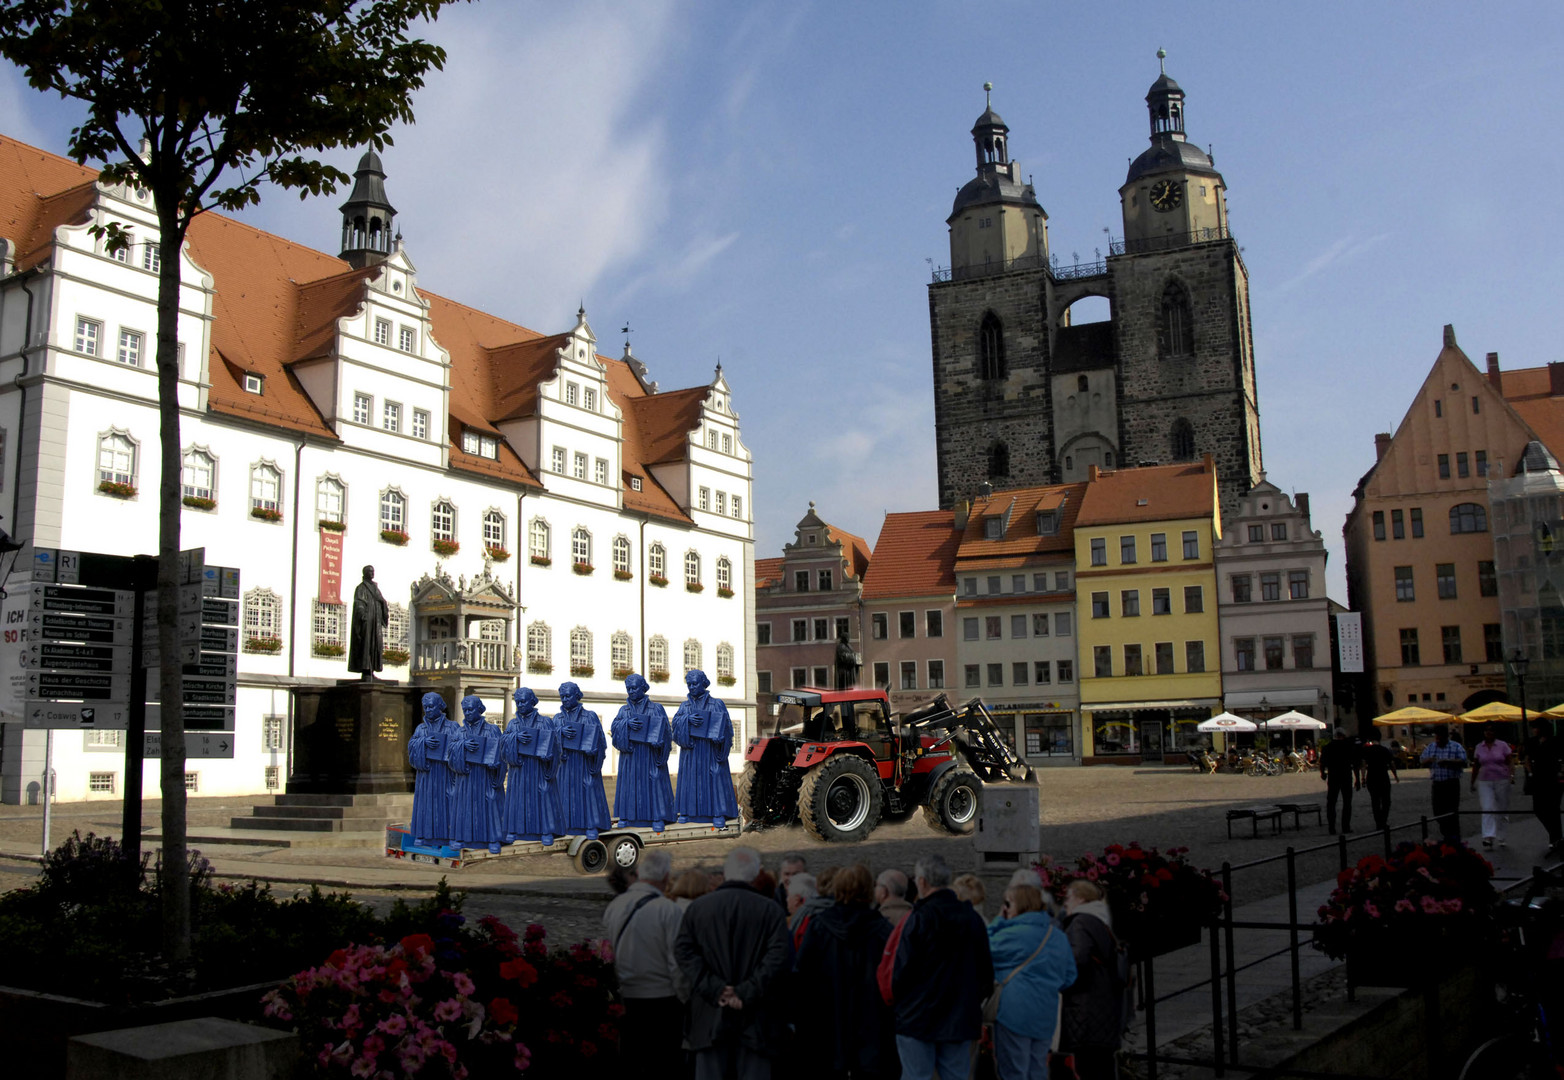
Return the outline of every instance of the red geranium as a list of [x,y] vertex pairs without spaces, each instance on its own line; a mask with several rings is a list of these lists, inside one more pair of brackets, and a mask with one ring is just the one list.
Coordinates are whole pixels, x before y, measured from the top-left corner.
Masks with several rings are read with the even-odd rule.
[[434,949],[434,941],[431,935],[420,933],[403,937],[400,942],[404,955],[420,957]]
[[503,1026],[513,1023],[518,1019],[519,1014],[513,1003],[508,998],[496,997],[490,1001],[488,1008],[490,1016],[496,1024]]
[[538,979],[537,969],[525,959],[515,958],[500,964],[499,971],[501,978],[516,981],[524,989],[533,985]]

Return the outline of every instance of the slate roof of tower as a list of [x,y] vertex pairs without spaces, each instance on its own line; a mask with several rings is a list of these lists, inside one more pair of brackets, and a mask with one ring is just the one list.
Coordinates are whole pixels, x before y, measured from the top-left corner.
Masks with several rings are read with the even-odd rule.
[[954,525],[954,513],[947,510],[887,514],[875,545],[872,559],[863,579],[863,600],[940,595],[953,593],[955,557],[961,535]]
[[[352,269],[338,258],[214,213],[203,213],[192,221],[188,236],[191,257],[214,278],[210,411],[334,442],[338,436],[294,376],[293,365],[329,355],[338,319],[355,313],[363,303],[365,282],[378,268]],[[459,433],[464,426],[496,434],[496,423],[535,412],[538,382],[555,371],[554,353],[565,335],[548,336],[420,288],[417,294],[429,302],[433,339],[451,355],[450,468],[536,489],[542,482],[502,438],[499,460],[462,453]],[[56,227],[84,223],[96,195],[97,171],[0,134],[0,236],[16,245],[16,269],[29,269],[48,260]],[[649,396],[623,360],[597,355],[605,370],[609,395],[623,413],[623,501],[626,509],[684,523],[690,518],[649,472],[650,465],[679,460],[710,388],[701,386]],[[243,390],[246,372],[265,377],[264,395]]]

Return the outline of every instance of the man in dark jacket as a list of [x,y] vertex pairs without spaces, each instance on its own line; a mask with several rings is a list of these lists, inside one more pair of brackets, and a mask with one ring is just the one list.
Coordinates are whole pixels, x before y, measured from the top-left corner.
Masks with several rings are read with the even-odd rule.
[[754,890],[751,884],[761,871],[760,855],[753,848],[739,847],[731,850],[724,863],[724,882],[716,890],[693,901],[686,910],[675,948],[677,962],[693,987],[686,1019],[686,1040],[696,1056],[696,1080],[771,1080],[773,1059],[780,1048],[783,1006],[775,992],[790,963],[790,944],[784,914],[771,899]]
[[833,1080],[859,1080],[894,1075],[895,1055],[891,1017],[877,987],[876,970],[892,929],[890,923],[869,906],[875,881],[862,864],[843,868],[834,878],[835,903],[810,919],[797,950],[795,982],[791,995],[798,1007],[795,1019],[805,1026],[809,1043],[807,1060],[816,1071]]
[[1327,783],[1327,816],[1329,833],[1337,833],[1337,803],[1339,798],[1342,804],[1341,829],[1342,833],[1351,833],[1352,804],[1353,790],[1361,784],[1359,751],[1355,742],[1348,738],[1344,729],[1339,727],[1334,730],[1334,736],[1320,752],[1319,769],[1321,780]]
[[904,922],[894,962],[892,981],[897,1046],[903,1068],[903,1080],[931,1080],[936,1066],[941,1077],[966,1077],[970,1066],[970,1043],[980,1035],[982,1004],[993,988],[994,974],[986,927],[978,914],[950,890],[951,870],[941,857],[932,854],[917,862],[914,873],[918,899]]

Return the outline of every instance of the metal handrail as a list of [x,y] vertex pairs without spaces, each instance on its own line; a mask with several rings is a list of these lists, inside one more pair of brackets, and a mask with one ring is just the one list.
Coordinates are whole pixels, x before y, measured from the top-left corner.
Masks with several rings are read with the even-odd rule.
[[1231,239],[1231,232],[1225,225],[1198,229],[1180,233],[1172,233],[1160,236],[1131,239],[1122,239],[1109,240],[1110,255],[1138,254],[1165,251],[1193,245]]

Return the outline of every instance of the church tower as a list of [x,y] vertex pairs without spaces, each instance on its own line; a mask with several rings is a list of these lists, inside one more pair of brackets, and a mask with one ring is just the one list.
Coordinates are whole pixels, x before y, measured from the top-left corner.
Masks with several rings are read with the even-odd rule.
[[384,186],[385,175],[379,155],[371,149],[362,156],[355,173],[355,183],[349,198],[340,208],[343,216],[342,237],[340,257],[356,268],[361,268],[383,260],[393,249],[393,221],[396,212],[387,199]]

